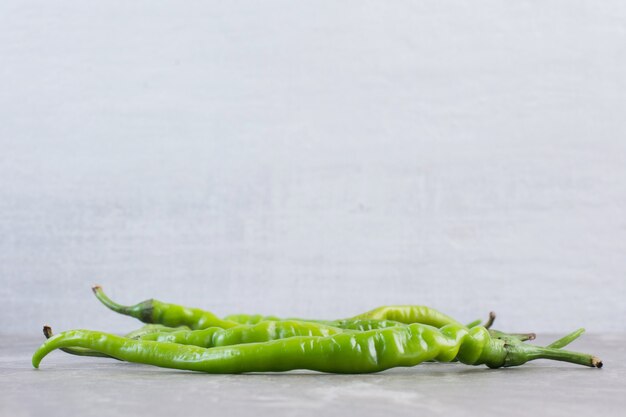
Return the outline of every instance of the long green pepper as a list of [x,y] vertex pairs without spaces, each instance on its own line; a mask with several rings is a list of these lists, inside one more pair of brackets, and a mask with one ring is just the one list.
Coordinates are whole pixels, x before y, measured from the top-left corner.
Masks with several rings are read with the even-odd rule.
[[[186,326],[194,330],[205,329],[211,327],[231,328],[242,325],[253,325],[266,321],[280,321],[284,320],[317,323],[324,325],[354,330],[365,330],[378,329],[403,324],[419,323],[439,327],[449,324],[462,325],[458,321],[430,307],[416,305],[394,306],[384,306],[347,319],[330,321],[295,318],[289,319],[281,319],[275,316],[238,314],[227,316],[223,319],[210,312],[196,308],[190,308],[153,299],[147,300],[132,306],[120,305],[109,298],[100,286],[94,286],[92,289],[97,298],[108,308],[118,313],[134,317],[146,323],[155,323],[171,327]],[[490,319],[485,327],[489,328],[495,316],[491,312]],[[474,327],[478,322],[473,322],[467,327]]]
[[[154,334],[159,333],[164,334],[172,332],[179,332],[190,331],[189,327],[183,326],[173,328],[161,325],[153,324],[149,324],[128,333],[124,335],[125,338],[138,339]],[[67,353],[78,356],[103,357],[109,357],[111,356],[93,350],[77,347],[70,347],[66,348],[61,348],[61,350]],[[43,334],[48,339],[53,336],[52,328],[46,324],[43,328]]]
[[33,355],[32,363],[36,369],[43,358],[54,349],[72,347],[92,349],[121,360],[177,369],[215,373],[273,372],[300,369],[338,373],[362,373],[377,372],[397,366],[414,366],[428,360],[447,362],[455,360],[471,365],[484,364],[492,368],[522,365],[528,361],[542,358],[569,362],[598,368],[603,365],[599,359],[590,355],[550,348],[527,345],[513,339],[492,338],[488,330],[483,327],[467,328],[453,323],[439,328],[421,324],[407,325],[363,332],[341,333],[325,337],[302,336],[262,343],[253,343],[231,346],[208,348],[173,343],[130,339],[105,333],[86,330],[74,330],[61,333],[48,339]]

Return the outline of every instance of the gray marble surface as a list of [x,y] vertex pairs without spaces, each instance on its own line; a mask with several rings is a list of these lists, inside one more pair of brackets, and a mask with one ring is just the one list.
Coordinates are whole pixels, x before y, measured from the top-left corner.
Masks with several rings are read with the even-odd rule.
[[[414,368],[396,369],[369,375],[333,375],[305,372],[278,374],[210,375],[156,368],[101,359],[71,357],[61,352],[55,352],[45,358],[39,370],[31,369],[30,356],[41,340],[34,337],[0,336],[0,415],[5,416],[55,416],[150,415],[154,417],[170,415],[245,415],[270,413],[275,416],[346,415],[380,415],[384,412],[415,416],[495,415],[518,416],[524,415],[561,416],[585,415],[622,416],[626,407],[626,374],[624,364],[626,334],[605,335],[585,335],[572,345],[572,349],[596,354],[604,360],[605,367],[600,370],[553,362],[539,361],[517,368],[497,370],[453,364],[425,364]],[[558,336],[543,336],[536,342],[544,344]]]

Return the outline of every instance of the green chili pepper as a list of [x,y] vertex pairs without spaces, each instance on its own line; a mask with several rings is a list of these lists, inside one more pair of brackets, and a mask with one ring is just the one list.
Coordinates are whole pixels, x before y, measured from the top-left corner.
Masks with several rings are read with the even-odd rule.
[[193,345],[207,348],[221,346],[226,346],[251,343],[266,342],[279,339],[284,339],[299,336],[324,337],[349,331],[344,329],[307,322],[289,321],[265,321],[257,324],[248,326],[244,325],[237,327],[225,329],[215,327],[202,330],[188,331],[179,331],[167,333],[156,333],[142,336],[140,340],[151,340],[161,342],[169,342],[187,345]]
[[416,305],[402,305],[400,306],[383,306],[353,317],[352,320],[362,319],[385,320],[390,320],[406,324],[419,323],[429,325],[436,327],[442,327],[449,324],[453,324],[462,325],[458,321],[436,310],[429,307]]
[[[117,358],[111,356],[101,352],[94,350],[86,348],[78,347],[65,347],[59,349],[65,352],[74,355],[78,356],[101,357],[117,359]],[[49,339],[53,336],[53,332],[51,327],[46,324],[43,329],[44,336]]]
[[97,298],[106,306],[113,311],[136,318],[145,323],[150,323],[161,324],[170,327],[186,326],[192,329],[203,329],[211,327],[231,328],[239,325],[239,323],[221,319],[212,313],[196,308],[190,308],[162,302],[154,299],[147,300],[132,306],[124,306],[116,303],[106,296],[100,286],[94,286],[92,289]]
[[[152,335],[158,333],[167,333],[179,331],[190,331],[189,327],[183,326],[175,328],[159,325],[146,325],[138,329],[125,334],[124,337],[134,339],[139,339],[148,335]],[[93,350],[77,347],[73,348],[61,348],[62,351],[70,354],[79,356],[102,357],[110,358],[110,356]],[[54,335],[51,327],[46,324],[43,328],[44,336],[48,339]]]
[[449,324],[440,329],[422,324],[413,324],[365,332],[341,333],[326,337],[296,337],[261,343],[255,343],[206,349],[195,346],[153,341],[129,339],[100,332],[85,330],[66,331],[49,339],[33,354],[32,364],[36,369],[43,358],[54,349],[69,347],[78,347],[92,349],[125,361],[149,364],[162,367],[211,373],[233,373],[279,371],[302,369],[338,373],[361,373],[376,372],[399,366],[413,366],[428,360],[447,362],[457,359],[463,363],[473,365],[484,364],[492,368],[521,365],[527,361],[544,358],[574,363],[599,368],[603,364],[598,358],[585,354],[529,345],[514,340],[508,341],[491,337],[487,329],[480,327],[469,329],[464,326]]
[[[93,291],[97,298],[110,309],[119,313],[137,318],[146,323],[156,323],[172,327],[184,325],[196,330],[212,327],[231,328],[242,324],[249,325],[257,324],[263,321],[278,321],[283,320],[312,322],[337,327],[358,330],[359,325],[365,330],[388,327],[394,322],[406,324],[419,323],[440,327],[449,324],[460,324],[458,321],[434,309],[424,306],[411,305],[403,306],[384,306],[356,316],[349,319],[331,321],[295,318],[289,319],[281,319],[275,316],[236,314],[221,319],[210,312],[194,308],[189,308],[152,299],[143,302],[132,306],[123,306],[116,303],[106,296],[100,286],[94,286]],[[489,328],[495,318],[494,314],[490,312],[490,320],[483,326]],[[472,322],[468,327],[475,327],[478,322]],[[379,326],[375,321],[383,321]]]

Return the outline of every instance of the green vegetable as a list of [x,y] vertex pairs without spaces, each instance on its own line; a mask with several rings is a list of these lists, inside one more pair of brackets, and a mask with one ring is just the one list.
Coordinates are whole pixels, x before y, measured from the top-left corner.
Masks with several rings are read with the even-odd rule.
[[339,373],[361,373],[376,372],[399,366],[413,366],[428,360],[447,362],[455,360],[471,365],[484,364],[492,368],[520,365],[535,359],[550,359],[600,368],[603,363],[594,356],[552,348],[527,345],[515,338],[505,339],[491,336],[488,330],[483,327],[468,328],[457,324],[449,324],[439,328],[416,323],[410,325],[353,333],[341,333],[325,337],[301,336],[267,342],[208,348],[173,343],[130,339],[105,333],[86,330],[74,330],[61,333],[48,339],[33,355],[32,364],[36,369],[43,358],[54,349],[73,347],[91,349],[121,360],[154,365],[161,367],[212,373],[230,373],[284,371],[300,369]]
[[436,327],[441,327],[450,324],[456,324],[460,326],[462,325],[454,319],[440,312],[429,307],[416,305],[406,305],[402,306],[383,306],[353,317],[352,320],[390,320],[406,324],[419,323],[430,325]]
[[[146,323],[155,323],[171,327],[186,326],[195,330],[204,329],[212,327],[231,328],[241,325],[253,325],[266,321],[278,321],[283,320],[318,323],[324,325],[355,330],[367,330],[388,327],[401,323],[405,324],[418,323],[441,327],[447,324],[461,324],[452,318],[434,309],[424,306],[413,305],[399,306],[384,306],[356,316],[349,319],[329,321],[294,318],[288,319],[281,319],[275,316],[271,316],[239,314],[231,315],[221,319],[211,312],[195,308],[190,308],[174,304],[166,303],[153,299],[147,300],[132,306],[123,306],[113,301],[105,294],[100,286],[93,286],[93,291],[97,298],[110,309],[118,313],[134,317]],[[490,318],[484,327],[489,328],[495,318],[494,314],[490,312]],[[478,323],[472,322],[469,327],[473,327]]]
[[166,303],[152,299],[147,300],[132,306],[124,306],[116,303],[106,296],[100,286],[94,286],[92,289],[97,298],[106,306],[113,311],[136,318],[145,323],[153,323],[171,327],[186,326],[194,330],[212,327],[231,328],[239,325],[239,323],[221,319],[210,312],[195,308],[190,308],[173,304]]

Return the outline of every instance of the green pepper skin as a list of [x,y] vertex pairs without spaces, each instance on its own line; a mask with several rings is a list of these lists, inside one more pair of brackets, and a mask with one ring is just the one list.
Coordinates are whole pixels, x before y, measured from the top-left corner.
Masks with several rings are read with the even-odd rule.
[[465,327],[451,324],[440,329],[422,324],[408,325],[364,332],[342,333],[326,337],[295,337],[267,342],[208,348],[172,343],[129,339],[96,331],[78,330],[63,332],[47,340],[33,355],[32,364],[37,369],[41,361],[51,350],[67,347],[89,348],[125,361],[148,364],[161,367],[210,373],[276,372],[300,369],[337,373],[370,373],[400,366],[413,366],[428,360],[447,362],[457,359],[462,363],[474,365],[483,364],[493,368],[520,365],[529,360],[547,358],[600,367],[602,362],[589,355],[527,345],[506,342],[500,339],[492,339],[487,329],[480,327],[469,329]]
[[332,326],[346,330],[361,331],[365,331],[382,329],[390,327],[401,326],[405,324],[396,321],[388,320],[348,319],[331,322],[329,322]]
[[221,346],[228,346],[241,344],[265,342],[299,336],[324,337],[348,331],[343,329],[312,323],[293,321],[266,321],[250,326],[242,325],[234,328],[224,329],[215,327],[201,330],[189,331],[180,331],[165,333],[156,333],[144,335],[139,339],[176,343],[186,345],[193,345],[207,348]]
[[330,326],[348,330],[364,331],[384,328],[406,324],[389,320],[359,319],[361,318],[336,320],[319,320],[299,318],[280,318],[276,316],[266,316],[259,314],[254,315],[242,314],[235,314],[224,317],[225,320],[238,322],[242,325],[254,325],[268,321],[284,321],[299,322],[314,323],[323,326]]
[[254,325],[259,323],[263,321],[280,321],[284,319],[274,316],[266,316],[259,314],[232,314],[224,317],[224,321],[225,320],[236,322],[242,325]]
[[187,331],[192,330],[186,326],[170,327],[158,324],[147,324],[138,329],[131,331],[123,336],[127,338],[138,339],[146,335],[158,333],[166,333],[180,331]]
[[396,305],[394,306],[382,306],[351,318],[351,320],[389,320],[406,324],[419,323],[428,325],[440,328],[449,324],[454,324],[462,326],[458,321],[430,307],[417,305]]
[[132,306],[124,306],[116,303],[106,296],[100,286],[94,286],[92,289],[97,298],[106,306],[113,311],[136,318],[145,323],[152,323],[172,327],[186,326],[194,330],[205,329],[211,327],[231,328],[239,325],[239,323],[222,319],[210,312],[196,308],[190,308],[174,304],[166,303],[152,299],[142,302]]

